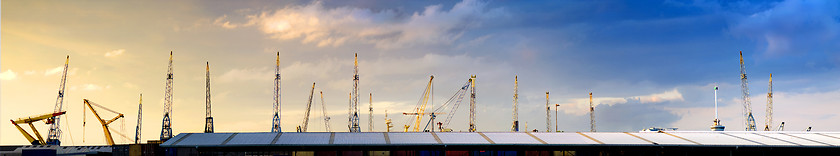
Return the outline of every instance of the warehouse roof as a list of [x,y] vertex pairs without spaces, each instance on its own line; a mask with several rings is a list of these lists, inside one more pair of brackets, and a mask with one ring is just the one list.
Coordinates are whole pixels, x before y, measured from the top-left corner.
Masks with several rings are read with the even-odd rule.
[[691,146],[714,147],[827,147],[835,148],[840,146],[840,132],[794,132],[772,131],[725,131],[721,132],[703,131],[669,131],[665,132],[588,132],[566,133],[526,132],[476,132],[472,133],[462,132],[372,132],[353,133],[343,132],[311,132],[299,133],[295,132],[273,133],[182,133],[163,143],[161,147],[184,147],[207,148],[230,147],[334,147],[383,147],[412,146],[416,147],[433,146],[482,146],[486,147],[501,146],[622,146]]

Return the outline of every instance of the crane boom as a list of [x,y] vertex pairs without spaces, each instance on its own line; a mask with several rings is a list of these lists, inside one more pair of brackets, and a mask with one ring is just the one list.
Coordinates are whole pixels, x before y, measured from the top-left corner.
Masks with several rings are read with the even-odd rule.
[[746,131],[755,131],[756,127],[753,115],[752,114],[751,103],[750,99],[749,92],[747,77],[745,66],[743,59],[743,55],[741,51],[739,51],[740,59],[740,70],[741,72],[740,77],[741,81],[742,97],[742,103],[744,108],[743,111],[745,119],[745,127]]
[[302,126],[297,127],[297,131],[300,132],[306,132],[307,130],[310,113],[313,98],[314,92],[315,84],[313,81],[313,83],[309,98],[306,108],[304,119],[302,123]]
[[[50,127],[47,140],[46,141],[46,145],[60,145],[60,138],[61,134],[60,125],[60,116],[54,116],[49,119]],[[57,113],[62,112],[63,103],[63,99],[65,94],[65,90],[67,74],[69,65],[69,54],[66,58],[63,70],[63,72],[56,102],[53,113]],[[40,135],[37,136],[40,137]]]
[[325,104],[324,100],[323,93],[321,90],[320,93],[321,103],[323,116],[325,123],[325,128],[327,132],[331,132],[330,125],[329,123],[330,117],[327,116]]
[[278,51],[277,53],[275,70],[274,89],[274,99],[273,110],[274,112],[272,122],[272,127],[271,132],[276,133],[282,132],[281,131],[281,124],[280,120],[281,115],[280,114],[281,110],[280,95],[281,77],[279,61],[279,57],[280,53]]
[[[114,121],[120,118],[122,118],[125,116],[121,113],[119,113],[108,109],[100,105],[96,104],[92,102],[87,99],[83,99],[84,103],[91,111],[98,120],[102,126],[104,132],[105,138],[106,143],[109,145],[113,145],[115,144],[113,139],[108,125]],[[93,107],[92,104],[104,109],[115,113],[119,115],[107,121],[102,119],[98,113]]]
[[[37,130],[32,123],[38,121],[48,119],[44,122],[50,125],[52,121],[50,119],[54,118],[54,117],[62,115],[66,113],[67,112],[63,111],[61,112],[44,114],[40,115],[23,118],[20,118],[16,120],[10,120],[12,123],[22,134],[32,145],[45,145],[47,142],[42,138],[40,134]],[[37,139],[31,135],[18,125],[24,123],[28,124],[35,135],[36,135]]]
[[476,103],[475,98],[476,94],[475,89],[475,83],[476,75],[472,75],[469,81],[471,86],[472,86],[470,90],[470,107],[469,128],[469,132],[475,132],[476,130],[476,126],[475,124],[476,120],[475,115]]
[[[415,113],[422,114],[426,113],[425,112],[425,108],[430,98],[432,90],[432,84],[434,76],[432,75],[425,90],[419,103],[420,104]],[[417,115],[416,118],[413,129],[414,132],[419,132],[419,127],[421,123],[423,115]]]
[[165,141],[173,137],[171,126],[172,109],[173,89],[174,78],[173,67],[173,54],[171,50],[170,54],[168,70],[166,80],[166,87],[164,99],[164,113],[160,138],[161,141]]
[[140,143],[142,122],[142,94],[140,94],[139,106],[138,111],[138,115],[136,127],[135,136],[135,144],[139,144]]

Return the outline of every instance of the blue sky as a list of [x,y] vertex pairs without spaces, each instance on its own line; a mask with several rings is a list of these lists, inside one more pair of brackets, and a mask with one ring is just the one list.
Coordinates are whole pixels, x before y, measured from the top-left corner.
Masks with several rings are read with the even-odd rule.
[[[324,91],[333,131],[346,131],[346,95],[352,87],[352,53],[360,53],[360,92],[374,94],[375,131],[384,131],[384,109],[395,120],[395,131],[409,118],[397,114],[412,109],[430,75],[435,75],[435,106],[440,105],[472,75],[477,75],[478,131],[509,131],[514,76],[519,76],[520,120],[529,124],[528,129],[545,130],[544,92],[550,91],[550,104],[561,104],[558,127],[566,132],[589,131],[588,93],[593,91],[596,101],[596,118],[598,131],[635,131],[653,126],[705,131],[713,119],[713,85],[718,83],[721,119],[729,130],[743,130],[738,52],[743,50],[757,125],[763,127],[769,74],[774,74],[774,127],[783,120],[787,130],[802,130],[810,126],[819,131],[838,131],[840,85],[834,81],[840,74],[840,6],[839,2],[790,0],[779,1],[499,1],[466,0],[460,1],[253,1],[236,2],[216,1],[156,1],[149,3],[119,2],[3,2],[2,7],[2,44],[0,56],[0,118],[12,119],[51,111],[59,77],[53,70],[60,65],[66,55],[71,55],[66,107],[71,136],[65,135],[73,144],[103,144],[96,126],[80,127],[81,99],[86,98],[127,114],[125,126],[133,130],[136,113],[137,94],[144,93],[144,141],[159,136],[167,52],[174,51],[176,73],[173,130],[177,133],[203,131],[204,61],[210,61],[216,131],[268,131],[270,127],[274,54],[280,51],[283,80],[283,129],[290,132],[300,124],[310,84],[316,82],[316,90]],[[21,144],[26,142],[11,125],[0,126],[0,144]],[[454,131],[466,131],[467,107],[464,103],[452,123]],[[323,121],[312,118],[309,131],[323,131]],[[367,128],[367,112],[363,110],[362,127]],[[87,141],[82,143],[79,131],[86,130]],[[361,106],[366,107],[368,99],[363,96]]]

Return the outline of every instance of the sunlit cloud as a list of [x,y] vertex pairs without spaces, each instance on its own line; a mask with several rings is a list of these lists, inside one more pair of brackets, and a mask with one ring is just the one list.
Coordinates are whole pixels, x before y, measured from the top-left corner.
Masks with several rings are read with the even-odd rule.
[[17,78],[17,73],[16,73],[10,69],[5,70],[7,71],[0,72],[0,80],[13,80]]
[[117,50],[113,50],[105,53],[104,56],[107,57],[115,57],[123,54],[126,50],[124,49],[115,49]]
[[401,16],[401,13],[391,10],[373,11],[369,9],[350,7],[325,8],[321,2],[315,2],[301,6],[292,6],[272,11],[266,11],[259,14],[245,16],[249,21],[240,24],[236,24],[226,20],[226,15],[216,19],[213,24],[230,29],[241,27],[256,26],[271,38],[281,40],[301,39],[303,44],[314,44],[320,47],[342,45],[349,41],[356,41],[373,44],[378,48],[385,49],[421,45],[447,45],[458,39],[469,29],[480,27],[484,22],[507,16],[506,10],[499,8],[486,8],[486,2],[471,0],[466,0],[456,4],[450,10],[444,10],[442,5],[426,6],[423,12],[415,12],[409,16]]
[[[647,95],[628,97],[597,97],[597,94],[594,95],[592,100],[593,105],[597,108],[600,105],[608,105],[610,106],[618,104],[624,104],[632,102],[636,102],[644,104],[647,103],[654,103],[674,101],[684,101],[682,94],[676,89],[660,93],[658,93]],[[578,115],[583,115],[589,112],[589,98],[578,98],[570,100],[572,102],[560,104],[559,110],[563,110],[563,112],[567,114]]]

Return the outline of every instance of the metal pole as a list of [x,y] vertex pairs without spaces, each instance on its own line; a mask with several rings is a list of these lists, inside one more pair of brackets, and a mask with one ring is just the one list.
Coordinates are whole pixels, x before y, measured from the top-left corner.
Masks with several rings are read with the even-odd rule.
[[558,116],[557,118],[558,114],[557,116],[558,108],[559,104],[555,104],[555,132],[559,132],[558,125]]

